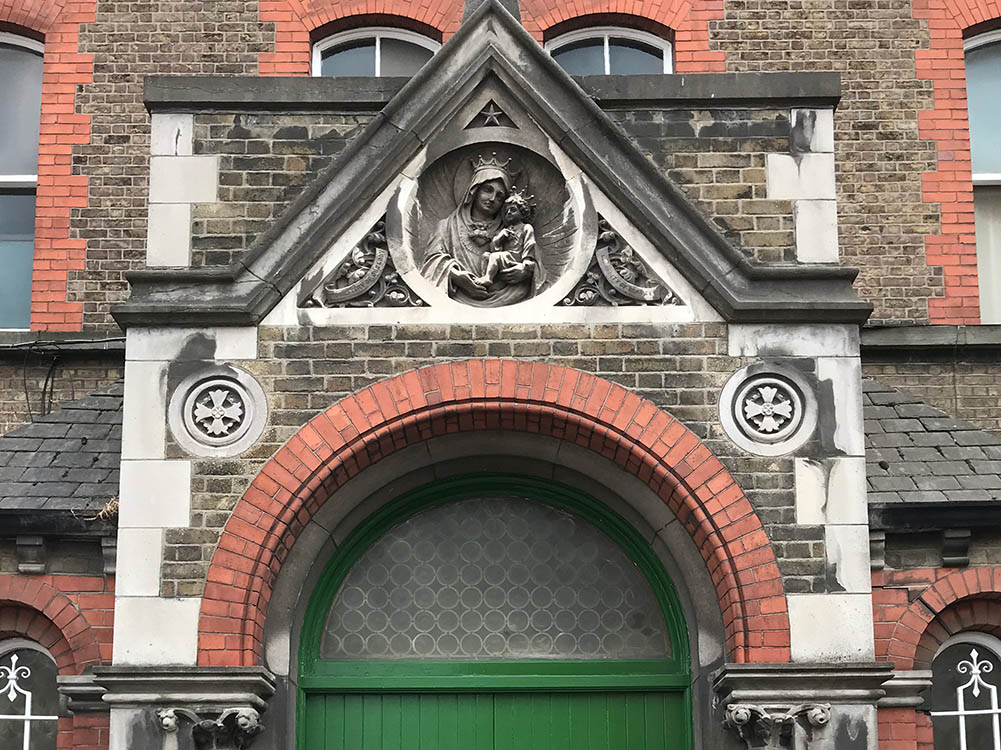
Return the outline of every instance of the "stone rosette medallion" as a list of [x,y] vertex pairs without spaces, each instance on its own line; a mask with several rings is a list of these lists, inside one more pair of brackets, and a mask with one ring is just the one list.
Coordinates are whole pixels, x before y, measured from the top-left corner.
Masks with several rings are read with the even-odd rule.
[[240,454],[260,437],[267,420],[267,402],[262,388],[248,373],[236,367],[221,366],[207,368],[184,379],[173,391],[168,407],[168,419],[174,438],[181,447],[195,455],[226,457]]
[[781,365],[763,362],[748,366],[733,375],[720,391],[719,412],[721,424],[732,441],[752,453],[772,456],[786,454],[796,449],[811,437],[817,423],[817,405],[813,389],[804,376],[792,369]]

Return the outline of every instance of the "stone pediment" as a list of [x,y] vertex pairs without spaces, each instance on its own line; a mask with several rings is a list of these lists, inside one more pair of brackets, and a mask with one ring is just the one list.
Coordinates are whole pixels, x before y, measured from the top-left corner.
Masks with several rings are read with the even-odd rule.
[[[422,320],[533,320],[575,307],[609,307],[622,319],[861,322],[871,309],[851,291],[854,269],[806,264],[758,265],[747,260],[654,166],[496,0],[488,0],[466,20],[458,33],[386,106],[331,167],[322,173],[238,262],[228,268],[138,272],[130,275],[134,296],[114,313],[122,326],[190,323],[279,324],[346,322],[345,307],[422,308]],[[521,218],[504,213],[514,194],[522,196]],[[480,206],[487,185],[498,194]]]

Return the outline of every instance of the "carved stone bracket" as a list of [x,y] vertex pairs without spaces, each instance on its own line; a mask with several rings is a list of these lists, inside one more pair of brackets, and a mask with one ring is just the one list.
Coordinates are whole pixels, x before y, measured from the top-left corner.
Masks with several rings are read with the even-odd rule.
[[626,306],[649,305],[679,305],[684,304],[671,289],[657,278],[631,247],[608,223],[604,218],[599,217],[597,242],[592,260],[584,276],[561,302],[565,306]]
[[825,726],[831,722],[831,705],[826,703],[808,703],[795,706],[787,710],[779,710],[769,709],[758,705],[735,703],[727,706],[724,713],[724,726],[737,732],[749,748],[764,748],[768,750],[791,747],[794,727],[800,722],[804,723],[811,731]]
[[197,750],[240,750],[249,746],[253,740],[263,729],[258,711],[252,708],[243,707],[225,709],[214,719],[204,719],[192,710],[181,708],[160,709],[157,713],[161,728],[168,733],[179,732],[183,718],[191,724],[192,737]]
[[425,307],[425,302],[412,291],[399,274],[389,252],[384,219],[379,221],[351,251],[343,261],[302,299],[300,306],[306,308],[327,307]]

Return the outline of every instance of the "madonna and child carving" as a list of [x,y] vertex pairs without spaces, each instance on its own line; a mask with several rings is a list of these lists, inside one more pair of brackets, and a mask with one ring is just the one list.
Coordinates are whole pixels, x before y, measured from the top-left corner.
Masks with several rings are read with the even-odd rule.
[[[538,156],[525,151],[518,167],[512,157],[479,154],[469,162],[471,172],[454,163],[455,159],[443,159],[423,175],[411,222],[419,225],[418,237],[430,235],[424,246],[421,273],[453,299],[476,307],[497,307],[518,303],[538,294],[560,276],[569,263],[577,221],[569,202],[565,183],[557,171]],[[452,187],[465,183],[457,202],[444,199]],[[540,185],[544,190],[538,203],[528,192],[528,185]],[[426,216],[439,216],[447,212],[428,232]]]

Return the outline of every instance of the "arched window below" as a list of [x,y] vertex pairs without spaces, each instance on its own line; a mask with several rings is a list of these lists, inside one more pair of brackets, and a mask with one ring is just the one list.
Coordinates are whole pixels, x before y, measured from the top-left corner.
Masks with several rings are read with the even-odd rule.
[[12,750],[55,750],[59,704],[57,684],[57,668],[51,656],[42,647],[28,640],[16,638],[0,642],[0,748]]
[[965,52],[975,210],[978,269],[982,323],[1001,323],[1001,125],[1001,78],[997,75],[1001,67],[1001,30],[975,36],[965,42]]
[[593,27],[563,34],[546,43],[546,48],[557,63],[572,75],[610,75],[662,74],[672,72],[672,54],[670,42],[647,32],[618,27]]
[[314,44],[312,69],[314,76],[355,76],[374,77],[413,76],[433,55],[441,47],[436,41],[415,32],[387,27],[367,27],[335,34]]
[[29,326],[32,269],[34,248],[35,205],[41,96],[43,46],[34,40],[0,31],[0,74],[5,82],[4,105],[0,109],[0,186],[0,251],[4,272],[0,277],[0,329],[23,329]]
[[1001,710],[999,706],[998,681],[1001,676],[1001,642],[996,637],[982,633],[968,632],[958,634],[941,645],[933,661],[933,682],[929,701],[933,723],[935,750],[1001,750]]

